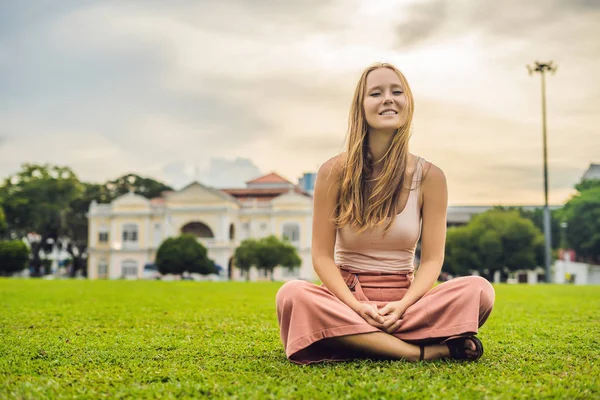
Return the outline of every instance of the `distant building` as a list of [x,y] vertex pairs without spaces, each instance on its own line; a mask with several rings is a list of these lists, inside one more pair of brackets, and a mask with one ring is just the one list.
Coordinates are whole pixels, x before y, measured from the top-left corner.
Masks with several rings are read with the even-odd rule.
[[582,180],[599,179],[600,179],[600,164],[596,164],[592,163],[590,165],[582,177]]
[[[447,210],[447,227],[465,225],[475,216],[495,207],[493,206],[449,206]],[[532,211],[539,208],[543,208],[543,205],[535,206],[522,206],[516,205],[509,207],[521,208],[527,211]],[[549,205],[549,210],[553,210],[562,208],[562,205]]]
[[600,265],[593,265],[569,260],[571,259],[568,256],[566,260],[556,260],[554,264],[554,283],[562,283],[580,285],[600,284]]
[[[88,212],[89,224],[88,240],[89,244],[88,275],[89,279],[104,278],[141,278],[145,276],[144,266],[154,263],[157,249],[166,238],[186,233],[194,234],[208,249],[208,255],[223,271],[229,279],[242,279],[241,272],[233,263],[233,253],[240,242],[247,238],[259,238],[271,235],[281,237],[286,236],[297,249],[302,261],[301,267],[291,271],[286,268],[275,268],[274,279],[281,280],[294,278],[315,279],[311,257],[312,197],[303,190],[274,172],[246,183],[246,188],[223,189],[219,190],[194,182],[180,190],[166,193],[161,197],[149,200],[132,192],[119,197],[109,204],[92,203]],[[260,279],[258,271],[252,270],[251,279]]]
[[316,178],[316,173],[312,172],[313,173],[304,173],[302,177],[300,178],[299,179],[299,186],[306,192],[312,195],[313,195],[314,191],[315,184]]

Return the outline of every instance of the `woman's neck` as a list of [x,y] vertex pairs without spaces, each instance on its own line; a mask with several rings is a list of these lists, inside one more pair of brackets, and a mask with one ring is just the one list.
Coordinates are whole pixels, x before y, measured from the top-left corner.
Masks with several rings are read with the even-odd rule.
[[377,130],[371,129],[368,133],[368,148],[373,160],[373,177],[377,177],[381,171],[383,166],[382,159],[388,151],[395,133],[395,131],[383,130]]

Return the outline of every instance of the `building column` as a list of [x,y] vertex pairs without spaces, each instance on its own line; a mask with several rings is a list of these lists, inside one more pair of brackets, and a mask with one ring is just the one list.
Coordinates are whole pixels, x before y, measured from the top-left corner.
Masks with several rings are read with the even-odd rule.
[[217,234],[215,238],[217,242],[228,242],[229,240],[229,227],[230,219],[228,213],[227,213],[220,215],[220,226],[221,224],[220,230],[220,234]]
[[169,212],[170,211],[166,210],[165,215],[163,219],[163,226],[164,226],[163,230],[164,234],[163,236],[165,239],[169,237],[170,237],[171,233],[170,221],[171,217]]
[[116,279],[120,278],[121,274],[121,266],[118,262],[118,257],[111,251],[109,258],[108,267],[108,278],[111,279]]
[[153,246],[154,242],[154,236],[151,228],[153,225],[152,221],[152,217],[151,215],[147,217],[146,222],[146,231],[147,233],[144,245],[144,248],[146,256],[145,259],[146,259],[145,264],[150,262],[150,248]]
[[88,246],[89,248],[93,248],[97,247],[98,233],[97,224],[94,217],[90,217],[89,219],[88,240]]
[[88,254],[88,258],[87,273],[88,279],[96,279],[98,278],[97,273],[97,267],[98,261],[96,256],[94,252],[93,251]]
[[304,248],[309,248],[311,247],[312,239],[312,215],[308,215],[305,220],[305,230],[304,228],[305,233],[301,232],[302,237],[305,239],[300,241],[302,242]]
[[273,235],[277,236],[276,221],[275,217],[272,213],[271,215],[270,220],[270,234]]
[[118,234],[117,229],[117,225],[114,217],[110,219],[109,241],[109,245],[111,249],[113,249],[115,243],[121,243],[121,239]]

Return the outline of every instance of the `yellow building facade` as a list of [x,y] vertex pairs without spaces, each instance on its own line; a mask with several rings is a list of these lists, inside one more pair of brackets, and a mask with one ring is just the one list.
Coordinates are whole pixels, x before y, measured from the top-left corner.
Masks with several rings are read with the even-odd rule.
[[[299,279],[315,279],[311,257],[312,212],[313,206],[311,196],[277,174],[272,173],[248,182],[245,189],[216,189],[194,182],[178,191],[165,193],[162,197],[150,200],[132,192],[119,197],[109,204],[91,203],[88,215],[89,222],[88,241],[88,279],[138,279],[147,277],[148,267],[154,263],[157,249],[165,239],[185,233],[193,233],[208,250],[208,255],[221,269],[221,276],[227,279],[238,280],[245,279],[233,263],[233,255],[236,248],[244,239],[265,237],[273,234],[280,238],[287,237],[296,248],[302,261],[301,266],[293,271],[278,266],[272,275],[276,280]],[[250,273],[251,280],[264,279],[254,268]]]

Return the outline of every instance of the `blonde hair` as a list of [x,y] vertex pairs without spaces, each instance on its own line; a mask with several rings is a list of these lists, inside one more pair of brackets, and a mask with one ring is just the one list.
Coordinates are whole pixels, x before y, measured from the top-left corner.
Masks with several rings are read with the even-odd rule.
[[[359,80],[354,94],[350,111],[343,170],[334,221],[338,228],[348,224],[353,227],[358,227],[358,232],[386,223],[384,233],[388,231],[392,224],[396,215],[398,200],[404,184],[409,152],[408,146],[414,108],[414,102],[412,93],[404,75],[392,65],[387,63],[377,63],[364,70]],[[407,100],[400,119],[404,124],[398,128],[393,137],[389,148],[381,159],[374,163],[368,148],[368,124],[366,120],[363,103],[365,97],[367,76],[373,71],[380,68],[387,68],[392,70],[398,75]],[[381,174],[375,179],[370,179],[373,171],[373,164],[383,162]],[[374,185],[371,190],[368,185],[368,181],[375,181]]]

